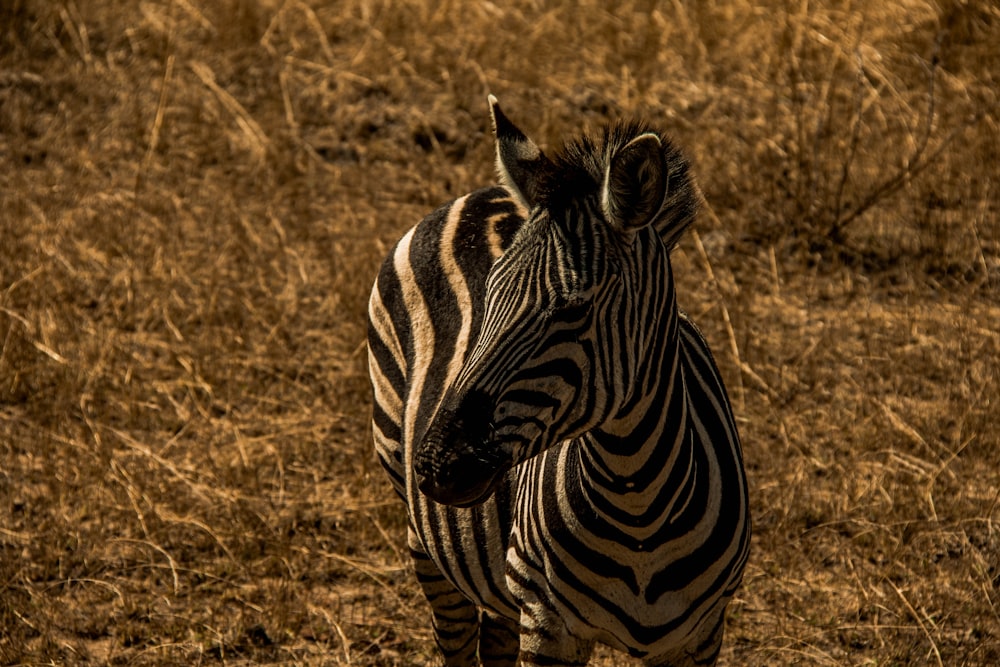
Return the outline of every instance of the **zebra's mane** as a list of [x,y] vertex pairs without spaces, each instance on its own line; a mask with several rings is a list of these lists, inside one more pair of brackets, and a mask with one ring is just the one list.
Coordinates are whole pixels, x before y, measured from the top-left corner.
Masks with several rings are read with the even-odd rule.
[[693,222],[701,200],[701,194],[690,173],[689,162],[680,149],[665,135],[641,120],[620,120],[604,127],[596,134],[583,136],[572,141],[552,160],[551,168],[542,176],[537,203],[549,209],[562,209],[579,200],[599,192],[609,160],[619,150],[641,134],[654,133],[660,138],[667,174],[667,194],[657,216],[654,225],[669,246],[673,246],[686,228]]

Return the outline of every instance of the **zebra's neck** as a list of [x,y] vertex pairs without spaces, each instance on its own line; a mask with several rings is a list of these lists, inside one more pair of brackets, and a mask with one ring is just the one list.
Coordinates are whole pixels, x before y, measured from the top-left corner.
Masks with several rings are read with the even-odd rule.
[[636,527],[657,525],[683,507],[684,495],[692,477],[695,459],[691,432],[688,426],[688,412],[676,307],[671,302],[665,312],[666,324],[658,329],[660,335],[645,348],[648,353],[639,365],[631,399],[617,415],[583,438],[583,446],[579,448],[581,487],[596,505],[618,508],[618,522]]

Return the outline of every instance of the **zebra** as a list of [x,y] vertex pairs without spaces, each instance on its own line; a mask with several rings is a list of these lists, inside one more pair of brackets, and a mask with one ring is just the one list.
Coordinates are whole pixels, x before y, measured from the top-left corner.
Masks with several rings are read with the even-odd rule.
[[677,304],[669,252],[695,219],[701,196],[681,151],[664,135],[640,121],[619,121],[575,140],[552,159],[505,116],[492,94],[489,98],[499,185],[474,191],[441,207],[405,233],[380,267],[369,300],[368,347],[373,396],[373,437],[378,458],[408,510],[407,540],[417,579],[431,607],[434,633],[446,666],[585,665],[598,641],[654,665],[715,664],[722,643],[725,609],[740,585],[750,548],[749,500],[740,441],[726,390],[704,337]]

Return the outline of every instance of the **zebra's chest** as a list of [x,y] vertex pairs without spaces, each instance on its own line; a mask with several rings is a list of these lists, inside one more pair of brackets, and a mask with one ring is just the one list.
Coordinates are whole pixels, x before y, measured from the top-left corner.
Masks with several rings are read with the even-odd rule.
[[685,554],[684,536],[674,533],[669,514],[638,527],[609,515],[601,502],[589,497],[570,443],[548,451],[522,466],[511,528],[511,547],[507,552],[508,584],[516,598],[540,593],[560,610],[560,616],[575,635],[590,637],[625,650],[654,652],[654,647],[673,641],[672,636],[687,631],[681,627],[698,589],[690,586],[679,565]]
[[[617,575],[619,579],[629,582],[634,593],[670,559],[669,550],[662,548],[671,541],[670,513],[642,513],[652,503],[638,494],[620,495],[595,493],[582,478],[576,460],[575,443],[566,443],[543,453],[535,460],[522,465],[517,471],[519,477],[511,533],[518,543],[564,554],[567,563],[574,554],[582,561],[604,567],[598,574]],[[546,539],[537,539],[541,529]]]

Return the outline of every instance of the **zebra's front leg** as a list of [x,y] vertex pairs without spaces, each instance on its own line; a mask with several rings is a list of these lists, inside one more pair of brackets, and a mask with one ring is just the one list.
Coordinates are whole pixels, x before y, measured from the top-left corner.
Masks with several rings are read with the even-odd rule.
[[580,639],[571,635],[562,620],[557,615],[549,615],[547,610],[542,614],[538,614],[537,610],[522,610],[520,649],[520,660],[521,667],[557,666],[562,667],[584,667],[588,662],[593,649],[593,642]]
[[520,667],[558,666],[563,667],[582,667],[587,664],[593,650],[594,643],[577,637],[571,634],[563,618],[529,589],[519,587],[518,596],[521,610],[520,649]]
[[484,667],[516,667],[519,651],[519,626],[517,622],[484,610],[481,618],[480,637],[480,658]]
[[414,564],[416,577],[432,609],[432,621],[436,642],[444,657],[445,667],[476,667],[480,628],[478,607],[467,598],[445,577],[419,544],[418,540],[411,529],[408,538],[410,551]]

